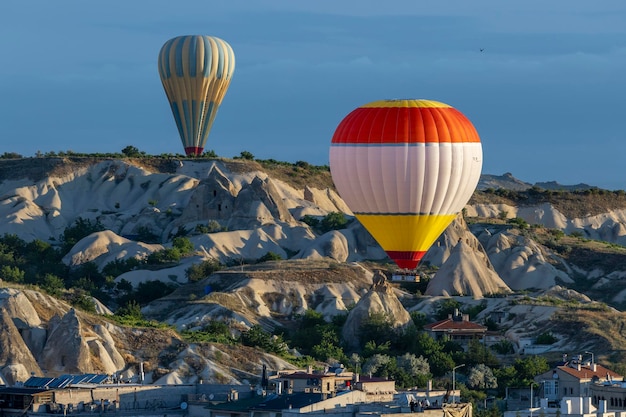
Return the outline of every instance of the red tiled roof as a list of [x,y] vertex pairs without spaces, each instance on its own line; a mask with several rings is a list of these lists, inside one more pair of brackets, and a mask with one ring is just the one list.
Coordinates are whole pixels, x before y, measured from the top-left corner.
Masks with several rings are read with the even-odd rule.
[[580,370],[569,366],[558,366],[557,368],[562,371],[579,379],[579,380],[590,379],[596,377],[601,380],[607,380],[607,374],[611,379],[618,380],[623,379],[623,376],[602,366],[603,365],[596,364],[596,370],[594,371],[587,365],[583,365]]
[[424,326],[424,329],[436,332],[463,331],[486,332],[487,327],[466,320],[460,321],[456,321],[450,318],[433,323]]

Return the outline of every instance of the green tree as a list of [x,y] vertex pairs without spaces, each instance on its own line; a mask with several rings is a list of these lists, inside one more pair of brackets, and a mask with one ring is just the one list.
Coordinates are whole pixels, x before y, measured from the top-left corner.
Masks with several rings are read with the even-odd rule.
[[41,288],[49,294],[57,297],[61,296],[64,289],[65,289],[64,285],[64,281],[59,277],[55,275],[47,273],[44,277],[41,283]]
[[119,317],[129,317],[135,319],[140,320],[144,318],[141,310],[140,304],[135,300],[128,300],[126,304],[116,310],[115,315]]
[[518,229],[524,230],[529,228],[529,225],[524,219],[518,217],[511,219],[507,220],[507,223],[515,225],[520,228]]
[[505,387],[519,387],[524,386],[519,378],[517,371],[513,365],[510,365],[492,369],[495,377],[496,377],[498,382],[499,388],[498,392],[499,396],[505,396]]
[[454,360],[450,354],[442,351],[437,351],[432,354],[428,359],[430,366],[431,371],[435,377],[440,377],[444,376],[447,372],[451,371],[456,364]]
[[395,359],[387,355],[381,354],[376,354],[366,359],[366,360],[362,368],[364,374],[370,374],[380,376],[382,372],[382,370],[386,368],[389,363]]
[[362,345],[366,342],[372,341],[379,345],[389,342],[393,345],[397,340],[397,334],[393,324],[393,319],[383,312],[378,313],[373,313],[369,315],[369,317],[363,320],[360,327],[359,336]]
[[194,244],[188,238],[184,237],[175,237],[172,242],[173,247],[177,249],[182,256],[190,255],[195,249]]
[[424,357],[428,358],[434,354],[434,353],[442,351],[442,346],[435,340],[429,335],[425,332],[418,332],[416,339],[416,354],[420,355]]
[[499,362],[491,350],[486,347],[479,339],[473,339],[469,341],[464,361],[469,366],[480,364],[484,364],[488,366],[493,367],[499,366]]
[[403,355],[396,357],[396,361],[398,369],[403,371],[406,375],[403,385],[404,387],[413,386],[426,386],[427,382],[431,377],[430,366],[427,360],[421,356],[418,357],[410,353],[406,353]]
[[235,157],[234,159],[255,160],[255,157],[251,152],[247,151],[242,151],[239,157]]
[[389,340],[379,344],[372,340],[365,342],[362,352],[363,358],[368,358],[377,354],[388,354],[390,351],[391,342]]
[[447,319],[451,315],[453,315],[458,309],[460,312],[462,306],[460,302],[452,298],[448,298],[441,301],[436,305],[435,310],[435,316],[437,320],[442,320]]
[[405,353],[405,354],[396,358],[399,366],[407,370],[413,376],[430,374],[430,366],[428,362],[425,358],[421,356],[417,357],[416,355],[409,353]]
[[344,214],[340,212],[331,212],[322,219],[320,223],[320,229],[322,233],[325,233],[332,230],[337,230],[345,228],[347,224],[347,220]]
[[497,380],[492,371],[489,367],[483,364],[478,364],[470,369],[468,374],[467,383],[471,388],[483,390],[486,389],[492,389],[498,387]]
[[536,337],[536,344],[549,345],[554,344],[558,339],[550,333],[545,332]]
[[540,356],[530,356],[525,358],[515,360],[514,367],[517,372],[522,386],[527,385],[533,382],[535,376],[548,371],[550,368],[545,358]]
[[180,261],[181,257],[180,251],[176,248],[164,248],[164,249],[151,253],[146,259],[147,264],[156,265],[172,263],[176,263]]
[[299,220],[301,221],[309,226],[314,229],[318,228],[320,223],[320,220],[316,217],[308,214],[304,216]]
[[102,274],[106,276],[110,276],[117,277],[122,274],[129,271],[136,269],[141,263],[138,259],[134,258],[127,258],[125,259],[116,259],[113,261],[106,264],[102,269]]
[[335,361],[340,362],[345,362],[347,358],[343,350],[339,345],[339,336],[331,329],[326,328],[322,333],[320,342],[312,347],[312,356],[319,360],[327,362]]
[[74,306],[84,311],[92,313],[96,313],[95,303],[94,299],[88,294],[83,290],[78,289],[73,292],[70,296],[70,303]]
[[137,289],[133,292],[132,297],[135,301],[141,305],[145,305],[152,301],[165,296],[177,289],[175,285],[156,280],[142,282],[137,285]]
[[4,152],[1,156],[0,154],[0,159],[20,159],[24,157],[21,154],[13,152]]
[[216,320],[212,320],[199,331],[183,331],[182,334],[183,338],[189,343],[210,342],[232,345],[237,341],[232,335],[230,329],[227,324]]
[[137,230],[137,240],[148,243],[158,243],[159,241],[159,236],[155,233],[153,231],[150,227],[143,225],[145,226],[140,226]]
[[9,282],[18,283],[24,283],[25,272],[16,266],[4,265],[0,269],[0,278]]
[[118,283],[117,281],[116,288],[120,291],[126,292],[128,293],[132,291],[133,290],[133,286],[132,285],[129,281],[125,279],[121,279]]
[[416,329],[423,329],[424,326],[428,323],[427,318],[425,313],[416,311],[411,311],[410,314],[411,318]]
[[187,277],[190,282],[196,282],[201,280],[218,271],[223,267],[217,259],[207,259],[198,264],[194,264],[189,267],[185,272]]
[[66,254],[77,242],[90,234],[104,230],[104,226],[98,221],[93,221],[79,217],[72,225],[66,228],[60,238],[60,240],[63,245],[63,250]]
[[260,325],[254,325],[249,330],[242,333],[240,338],[243,345],[257,347],[268,352],[283,355],[287,353],[287,346],[284,342],[281,336],[273,336],[269,333],[265,332]]
[[507,354],[514,353],[514,348],[512,343],[508,340],[502,340],[490,347],[496,352],[500,354]]
[[266,254],[261,257],[257,259],[256,263],[261,263],[265,262],[270,261],[282,260],[282,257],[278,254],[275,253],[269,250]]
[[131,158],[135,158],[140,157],[145,155],[145,152],[141,152],[137,147],[130,145],[128,146],[127,146],[121,151],[124,156]]
[[87,290],[87,287],[82,287],[76,283],[82,279],[85,282],[91,283],[87,286],[90,288],[100,288],[106,286],[106,280],[104,275],[100,272],[99,268],[95,262],[85,262],[71,272],[70,277],[70,281],[76,286],[83,288]]

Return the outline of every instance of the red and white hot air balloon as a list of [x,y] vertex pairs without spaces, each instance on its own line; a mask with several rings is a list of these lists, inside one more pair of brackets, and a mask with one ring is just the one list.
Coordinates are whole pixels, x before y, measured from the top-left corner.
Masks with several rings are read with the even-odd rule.
[[358,219],[401,269],[415,269],[425,253],[467,203],[478,184],[482,167],[482,148],[479,136],[473,125],[461,112],[444,103],[428,100],[384,100],[366,104],[354,110],[341,121],[333,136],[330,149],[330,168],[332,177],[339,194]]

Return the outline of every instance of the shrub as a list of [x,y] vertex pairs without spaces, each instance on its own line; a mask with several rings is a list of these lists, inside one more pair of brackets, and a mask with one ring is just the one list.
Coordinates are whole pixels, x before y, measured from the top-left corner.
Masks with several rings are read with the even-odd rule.
[[315,229],[319,226],[320,222],[316,217],[309,215],[304,215],[300,220],[304,223]]
[[550,345],[555,343],[558,339],[550,333],[545,333],[545,332],[537,336],[536,343],[537,344],[546,345]]
[[4,152],[1,156],[0,154],[0,159],[20,159],[24,157],[21,154],[13,152]]
[[550,229],[549,232],[557,241],[565,236],[565,234],[562,230],[558,229]]
[[345,228],[347,224],[347,220],[344,214],[340,212],[332,212],[327,215],[321,220],[320,225],[321,232],[325,233],[331,230],[337,230]]
[[96,232],[103,231],[105,227],[98,221],[92,222],[91,220],[78,217],[73,225],[66,228],[60,238],[63,245],[63,250],[67,252],[80,240],[89,235]]
[[186,276],[190,282],[196,282],[201,280],[207,277],[218,270],[222,269],[222,266],[218,260],[214,259],[210,259],[202,262],[198,264],[194,264],[186,270]]
[[143,319],[143,316],[141,312],[141,308],[138,302],[134,300],[128,300],[125,305],[121,307],[116,310],[115,315],[119,317],[130,317],[136,319]]
[[24,283],[25,272],[16,266],[11,266],[5,265],[0,268],[0,279],[5,280],[9,282],[20,283]]
[[127,146],[121,151],[123,155],[130,158],[134,158],[138,157],[145,156],[145,152],[143,152],[139,151],[139,149],[133,146],[129,145],[130,146]]
[[132,270],[139,266],[141,262],[135,258],[128,258],[126,259],[117,259],[105,265],[102,269],[102,274],[106,276],[111,276],[116,277],[124,273]]
[[517,226],[521,229],[523,230],[529,228],[529,226],[527,222],[523,219],[518,217],[514,217],[516,218],[510,219],[506,222],[509,224],[512,224]]
[[176,248],[165,248],[165,249],[151,253],[147,258],[146,261],[149,264],[155,265],[171,263],[175,263],[180,261],[181,255],[180,251]]
[[242,151],[239,157],[234,157],[234,159],[235,159],[254,160],[255,158],[253,154],[251,152],[247,151]]
[[162,281],[153,280],[151,281],[146,281],[138,284],[137,289],[133,294],[132,297],[139,305],[144,305],[156,299],[161,298],[171,293],[176,287],[175,285],[162,282]]
[[62,293],[65,288],[64,285],[64,281],[59,277],[55,275],[51,274],[46,274],[43,279],[41,284],[41,288],[49,294],[58,297],[60,297]]
[[214,233],[223,231],[227,231],[225,227],[221,226],[219,222],[215,220],[210,220],[206,225],[200,224],[196,225],[195,229],[194,229],[196,233],[206,234],[210,233]]
[[269,250],[266,254],[259,258],[258,258],[256,262],[259,263],[270,261],[282,260],[282,258],[280,255],[270,251]]
[[512,343],[508,340],[502,340],[491,346],[493,347],[490,347],[497,353],[505,355],[506,354],[514,353],[514,348]]
[[202,330],[196,331],[183,331],[182,334],[184,340],[188,343],[193,343],[210,342],[228,344],[233,344],[237,341],[231,334],[229,327],[223,322],[213,320],[209,322],[209,324],[203,327]]
[[247,346],[258,347],[268,352],[281,355],[287,353],[287,347],[280,336],[273,336],[265,331],[258,325],[254,325],[248,331],[241,333],[241,343]]
[[173,248],[178,249],[179,253],[183,256],[191,254],[195,249],[195,248],[193,244],[188,238],[184,237],[177,237],[173,239]]
[[70,297],[70,303],[74,306],[84,311],[94,313],[96,312],[94,299],[82,290],[78,290],[73,292]]

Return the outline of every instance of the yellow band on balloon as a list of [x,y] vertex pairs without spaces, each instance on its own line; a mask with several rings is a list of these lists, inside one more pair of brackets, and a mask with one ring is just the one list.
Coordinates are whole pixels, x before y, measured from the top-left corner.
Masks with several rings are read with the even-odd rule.
[[447,104],[440,102],[432,100],[418,99],[395,99],[391,100],[381,100],[368,103],[359,107],[364,108],[385,108],[389,107],[398,108],[450,108],[451,106]]
[[441,234],[456,217],[456,214],[433,215],[398,215],[386,214],[382,215],[374,214],[357,214],[356,217],[385,251],[427,251],[429,248]]

